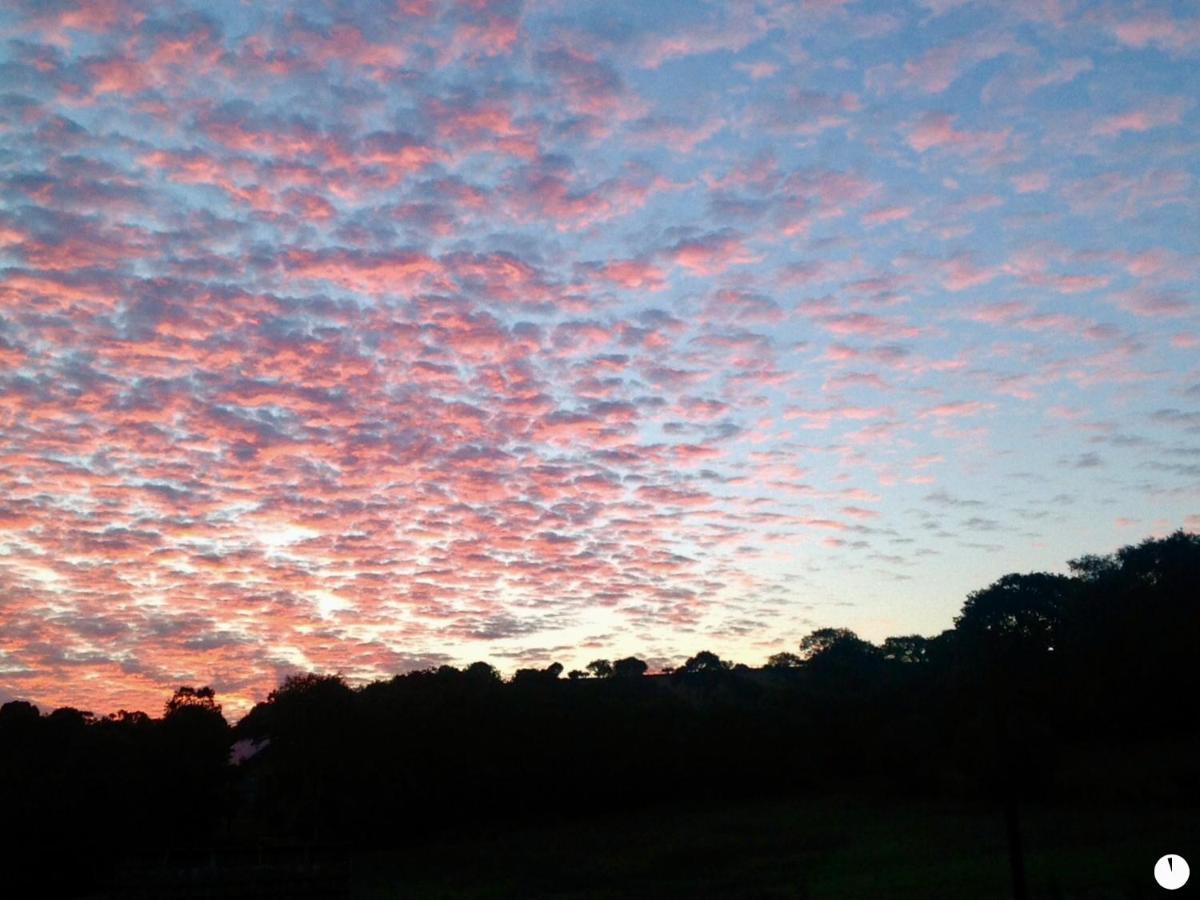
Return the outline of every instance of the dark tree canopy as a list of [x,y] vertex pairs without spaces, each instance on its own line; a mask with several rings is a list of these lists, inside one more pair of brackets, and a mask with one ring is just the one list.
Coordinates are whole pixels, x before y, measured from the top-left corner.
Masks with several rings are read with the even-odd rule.
[[1075,588],[1075,583],[1067,576],[1042,573],[1006,575],[985,589],[970,594],[955,622],[958,632],[978,638],[1018,645],[1030,650],[1051,650],[1057,642],[1065,607]]
[[772,669],[797,669],[803,666],[804,660],[799,656],[793,653],[787,652],[778,652],[770,656],[767,661],[766,667]]
[[164,716],[170,716],[180,712],[185,709],[197,709],[210,712],[221,713],[221,706],[215,702],[215,692],[211,687],[205,686],[197,689],[189,686],[180,686],[165,705]]
[[919,635],[906,635],[886,638],[881,646],[881,652],[885,660],[904,663],[922,663],[929,662],[931,654],[934,650],[935,640]]
[[618,678],[637,678],[642,676],[648,671],[648,664],[642,660],[635,657],[626,657],[616,660],[612,665],[612,676]]
[[542,684],[555,681],[559,678],[564,668],[561,663],[553,662],[544,669],[524,668],[516,670],[512,679],[512,683],[520,685]]
[[478,661],[469,665],[464,671],[464,675],[473,681],[484,684],[491,683],[498,683],[502,680],[499,672],[489,663],[482,661]]
[[351,690],[343,676],[339,674],[324,674],[305,673],[288,676],[280,687],[268,695],[268,702],[273,703],[286,702],[303,698],[320,698],[332,702],[347,695]]
[[682,667],[682,671],[688,673],[718,673],[723,672],[730,668],[730,663],[724,661],[714,653],[707,651],[701,651],[686,661]]
[[1120,562],[1115,557],[1094,555],[1089,554],[1069,561],[1068,565],[1074,577],[1082,581],[1093,582],[1105,577],[1108,577],[1120,571]]
[[842,651],[861,648],[865,643],[851,629],[826,627],[818,629],[801,639],[799,648],[804,659],[809,660],[831,651]]
[[40,712],[37,706],[26,701],[15,700],[0,706],[0,727],[20,727],[26,723],[37,722],[40,717]]
[[595,678],[604,678],[611,677],[613,673],[613,667],[611,662],[606,659],[596,659],[589,663],[586,668]]

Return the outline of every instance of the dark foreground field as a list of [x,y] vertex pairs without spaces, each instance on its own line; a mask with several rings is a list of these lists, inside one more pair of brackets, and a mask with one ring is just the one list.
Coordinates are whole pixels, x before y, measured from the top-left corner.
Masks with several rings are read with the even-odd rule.
[[[983,898],[1012,896],[1002,816],[950,806],[868,804],[860,800],[824,801],[814,805],[764,804],[729,809],[650,813],[583,824],[541,827],[436,845],[431,848],[358,860],[353,877],[353,896],[381,900],[396,898],[647,897],[869,898]],[[1151,812],[1114,809],[1044,809],[1026,810],[1023,818],[1030,896],[1046,898],[1128,898],[1167,895],[1152,880],[1153,861],[1168,851],[1187,855],[1200,846],[1200,810]]]
[[[824,798],[810,803],[762,803],[718,809],[660,810],[580,822],[554,822],[415,845],[403,850],[301,858],[231,862],[218,858],[162,868],[154,864],[125,870],[125,888],[94,897],[337,897],[376,900],[510,898],[804,898],[836,900],[883,897],[921,900],[1013,897],[1001,814],[960,806]],[[1195,884],[1169,895],[1155,885],[1151,874],[1154,861],[1168,851],[1200,862],[1200,810],[1149,810],[1111,806],[1086,808],[1031,808],[1021,811],[1030,898],[1138,898],[1194,896]]]

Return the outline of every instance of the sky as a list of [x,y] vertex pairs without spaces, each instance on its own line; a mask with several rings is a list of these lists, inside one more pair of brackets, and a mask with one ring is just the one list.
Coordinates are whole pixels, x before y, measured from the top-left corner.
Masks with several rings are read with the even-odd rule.
[[1200,524],[1200,215],[1200,10],[1190,3],[1015,0],[624,2],[477,0],[282,4],[15,0],[0,10],[0,699],[155,712],[177,684],[212,684],[229,712],[243,712],[291,672],[342,672],[354,683],[431,665],[488,660],[501,670],[635,654],[663,666],[705,649],[755,666],[819,626],[850,627],[867,639],[947,629],[967,594],[1012,571],[1065,571],[1066,560]]

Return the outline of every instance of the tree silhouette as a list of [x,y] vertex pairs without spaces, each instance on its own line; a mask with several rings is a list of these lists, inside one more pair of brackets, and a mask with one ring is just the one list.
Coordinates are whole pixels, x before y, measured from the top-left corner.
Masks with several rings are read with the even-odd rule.
[[626,657],[617,660],[612,664],[611,671],[612,676],[618,678],[637,678],[643,676],[648,669],[647,663],[642,660],[635,657]]
[[730,669],[730,664],[724,661],[714,653],[707,651],[702,651],[687,659],[682,667],[681,671],[694,674],[703,673],[722,673]]
[[0,730],[23,730],[35,727],[41,717],[37,706],[26,701],[14,700],[0,706]]
[[803,664],[803,660],[798,655],[788,652],[780,652],[771,655],[767,661],[766,667],[770,669],[795,669],[800,668]]
[[553,662],[544,669],[525,668],[516,670],[512,680],[512,684],[523,685],[546,684],[556,681],[561,674],[564,668],[561,663]]
[[1054,650],[1064,610],[1076,585],[1067,576],[1039,573],[1023,575],[1012,574],[1004,576],[985,589],[970,593],[955,624],[960,634],[990,643],[1029,652]]
[[818,629],[801,639],[799,646],[803,659],[810,660],[831,651],[850,652],[860,649],[864,643],[851,629],[826,627]]
[[612,676],[613,672],[613,667],[611,662],[606,659],[598,659],[588,663],[586,669],[596,678],[607,678]]
[[469,665],[464,671],[464,676],[473,682],[480,684],[498,684],[501,680],[500,674],[493,666],[486,662],[478,661]]
[[880,648],[883,658],[890,661],[908,664],[923,663],[929,662],[934,651],[934,641],[921,635],[906,635],[886,638]]
[[161,770],[162,787],[173,800],[169,808],[172,829],[181,841],[195,841],[210,833],[216,820],[224,811],[229,751],[232,743],[230,730],[211,687],[180,687],[165,705],[161,731],[165,755]]

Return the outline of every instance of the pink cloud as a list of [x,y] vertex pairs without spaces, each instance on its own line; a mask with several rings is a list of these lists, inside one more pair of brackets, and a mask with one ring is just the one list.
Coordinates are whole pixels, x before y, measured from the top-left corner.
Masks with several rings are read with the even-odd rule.
[[472,62],[480,59],[508,54],[516,47],[521,35],[520,6],[500,0],[458,0],[450,5],[460,16],[442,53],[442,62],[449,62],[463,57]]
[[913,212],[912,206],[885,206],[873,209],[864,214],[862,218],[864,223],[872,225],[884,224],[909,218]]
[[908,325],[897,319],[865,313],[847,313],[822,317],[820,321],[823,327],[834,334],[876,337],[887,337],[895,339],[915,337],[920,334],[920,329]]
[[751,17],[734,15],[728,22],[706,22],[665,37],[654,37],[646,43],[641,65],[654,70],[671,60],[721,51],[737,52],[745,48],[761,35],[762,22]]
[[83,2],[48,5],[45,10],[39,10],[39,20],[48,27],[59,29],[74,29],[97,33],[110,32],[119,27],[130,29],[144,19],[145,12],[125,0],[87,0]]
[[950,152],[974,154],[978,153],[997,154],[1007,145],[1011,129],[995,131],[969,131],[956,129],[954,125],[956,117],[945,113],[930,112],[922,116],[909,130],[908,143],[917,152],[923,153],[931,149],[944,149]]
[[1021,46],[1007,34],[974,35],[969,38],[937,46],[918,58],[903,64],[903,82],[927,93],[940,93],[944,91],[968,70],[979,63],[1003,55],[1019,51]]
[[639,497],[653,503],[668,506],[677,506],[698,507],[707,506],[712,503],[712,496],[706,492],[697,490],[679,489],[666,486],[644,485],[635,491]]
[[918,415],[922,418],[932,417],[941,419],[948,418],[969,417],[994,408],[994,404],[983,401],[957,401],[938,404],[923,409]]
[[645,290],[653,292],[666,288],[665,272],[650,262],[634,259],[623,260],[612,260],[596,266],[592,270],[596,276],[605,281],[628,290]]
[[1053,67],[1043,72],[1022,77],[1017,80],[1017,89],[1023,94],[1029,94],[1037,90],[1047,87],[1070,83],[1082,74],[1092,71],[1095,67],[1089,58],[1069,58],[1060,61]]
[[779,65],[764,61],[758,61],[751,63],[734,63],[734,69],[745,73],[753,80],[757,81],[769,78],[776,74],[779,70]]
[[1005,324],[1010,323],[1018,317],[1030,313],[1033,309],[1032,305],[1024,301],[1008,301],[1000,303],[995,303],[969,310],[965,313],[965,317],[974,321],[990,324]]
[[446,99],[432,98],[425,103],[425,112],[433,121],[436,134],[439,138],[464,151],[471,153],[497,153],[509,155],[528,161],[536,160],[540,151],[540,137],[536,123],[518,118],[510,102],[503,98],[454,97]]
[[759,261],[762,257],[754,254],[745,246],[740,236],[726,233],[712,233],[696,238],[684,239],[665,251],[665,255],[673,262],[699,276],[708,276],[720,274],[732,266],[745,265]]
[[692,123],[666,116],[648,116],[630,123],[630,135],[636,142],[666,146],[678,152],[690,153],[725,128],[726,122],[719,118],[712,118],[696,123]]
[[1176,18],[1166,11],[1156,10],[1134,15],[1127,18],[1110,18],[1108,28],[1121,43],[1138,49],[1153,47],[1173,53],[1190,52],[1200,47],[1200,18]]
[[641,114],[644,106],[626,88],[621,77],[612,65],[577,47],[564,45],[538,53],[537,63],[554,78],[560,98],[574,114],[598,118],[597,130],[606,134],[614,121],[634,118]]
[[996,278],[999,273],[996,269],[977,265],[967,254],[958,254],[945,261],[940,265],[941,279],[943,286],[952,291],[958,292],[988,283]]
[[1045,191],[1050,186],[1050,177],[1049,173],[1042,171],[1014,175],[1010,180],[1017,192],[1023,194]]
[[790,420],[803,419],[806,428],[825,429],[835,422],[844,421],[862,421],[880,418],[891,418],[895,413],[888,407],[867,407],[848,405],[819,409],[806,409],[798,407],[790,407],[785,410],[784,418]]
[[1180,97],[1158,98],[1151,105],[1101,119],[1091,129],[1092,134],[1102,136],[1113,136],[1128,132],[1143,132],[1155,128],[1179,124],[1188,104]]
[[392,293],[411,290],[441,276],[445,270],[437,261],[422,253],[408,252],[371,254],[348,250],[330,250],[324,251],[290,250],[283,255],[282,260],[285,272],[296,278],[327,281],[349,290],[363,291],[372,294]]
[[389,132],[372,132],[353,151],[351,164],[356,166],[367,165],[385,166],[392,172],[412,173],[445,159],[445,154],[436,148],[403,133]]
[[152,87],[149,71],[137,61],[120,57],[114,57],[90,63],[87,68],[92,78],[92,91],[100,95],[114,93],[128,95],[137,94]]
[[1123,310],[1135,315],[1150,317],[1180,317],[1189,315],[1196,305],[1192,299],[1178,292],[1138,287],[1131,290],[1119,292],[1111,295],[1112,301]]
[[705,303],[705,311],[709,316],[719,319],[730,319],[745,324],[762,324],[780,322],[784,317],[784,310],[772,299],[764,295],[730,289],[722,289],[713,293]]

